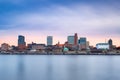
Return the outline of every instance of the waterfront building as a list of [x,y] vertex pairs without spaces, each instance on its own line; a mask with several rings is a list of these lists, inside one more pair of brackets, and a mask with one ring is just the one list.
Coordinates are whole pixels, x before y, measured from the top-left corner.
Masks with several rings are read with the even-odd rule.
[[111,47],[113,44],[112,39],[109,39],[108,42]]
[[6,43],[2,43],[4,44],[1,44],[1,51],[8,51],[10,49],[10,45]]
[[32,44],[32,49],[35,50],[45,50],[45,44],[34,44],[33,46]]
[[77,46],[78,44],[78,37],[77,33],[75,33],[74,38],[74,45]]
[[67,40],[68,44],[73,44],[75,46],[79,45],[78,44],[78,36],[76,32],[74,35],[70,36],[68,36]]
[[62,53],[63,49],[63,47],[58,47],[60,46],[55,45],[52,50],[54,53],[55,54],[59,54],[60,51],[60,55]]
[[64,46],[70,49],[71,50],[73,46],[73,44],[68,44],[68,42],[65,42]]
[[74,36],[68,36],[67,40],[68,42],[68,44],[72,44],[73,46],[74,42]]
[[70,50],[66,47],[64,47],[63,50],[64,52],[68,52]]
[[109,44],[107,43],[98,43],[97,45],[96,43],[96,48],[99,49],[105,49],[106,50],[107,49],[108,51],[109,47]]
[[47,46],[52,46],[53,44],[53,36],[47,36]]
[[32,44],[28,44],[28,49],[34,51],[44,51],[46,47],[45,48],[45,44],[41,44],[33,43],[32,41]]
[[76,32],[73,36],[68,36],[67,40],[67,44],[64,45],[69,48],[71,50],[76,50],[78,46],[78,36]]
[[58,42],[55,46],[63,48],[65,44],[60,44],[60,42]]
[[90,49],[89,46],[89,41],[87,41],[86,44],[86,49]]
[[113,48],[113,43],[112,39],[109,39],[108,42],[110,50],[111,49]]
[[26,46],[25,37],[21,35],[19,35],[18,38],[18,47],[19,51],[22,51],[26,49]]
[[87,40],[85,37],[81,37],[79,40],[79,44],[86,44]]
[[89,46],[89,42],[87,45],[87,39],[85,37],[81,37],[78,42],[79,42],[79,46],[80,50],[84,50],[88,48],[86,47]]

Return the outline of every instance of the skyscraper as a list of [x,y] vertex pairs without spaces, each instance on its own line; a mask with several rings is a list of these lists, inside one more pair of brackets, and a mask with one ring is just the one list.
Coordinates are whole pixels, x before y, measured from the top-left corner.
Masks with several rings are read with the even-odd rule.
[[53,45],[53,36],[47,36],[47,45],[49,46]]
[[75,33],[74,38],[74,45],[78,45],[78,37],[77,33]]
[[80,49],[86,49],[87,47],[87,41],[85,37],[81,37],[79,40],[79,43]]
[[109,39],[108,42],[110,50],[111,49],[113,48],[113,43],[112,39]]
[[85,37],[81,37],[79,40],[79,44],[86,44],[87,41]]
[[19,35],[18,38],[18,47],[20,51],[21,49],[21,51],[25,49],[26,47],[25,37],[21,35]]
[[109,39],[108,42],[108,43],[111,47],[113,44],[112,39]]
[[68,36],[67,40],[68,42],[68,44],[74,44],[74,36]]

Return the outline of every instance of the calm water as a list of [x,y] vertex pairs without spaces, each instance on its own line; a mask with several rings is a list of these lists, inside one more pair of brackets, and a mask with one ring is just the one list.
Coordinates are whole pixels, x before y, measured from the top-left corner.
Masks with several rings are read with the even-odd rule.
[[62,55],[55,55],[57,56],[51,55],[14,55],[0,55],[0,80],[120,80],[120,56],[89,56],[83,55],[78,56]]

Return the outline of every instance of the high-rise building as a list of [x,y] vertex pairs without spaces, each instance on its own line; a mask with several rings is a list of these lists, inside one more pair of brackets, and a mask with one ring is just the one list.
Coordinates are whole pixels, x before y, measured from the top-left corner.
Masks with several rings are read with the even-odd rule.
[[87,41],[85,37],[81,37],[78,42],[79,42],[79,48],[82,49],[87,49]]
[[87,41],[85,37],[81,37],[79,40],[79,44],[86,44]]
[[26,44],[25,39],[25,37],[21,35],[19,35],[18,38],[18,47],[20,44],[24,44],[25,45]]
[[89,49],[89,41],[87,41],[86,44],[86,49]]
[[109,39],[108,42],[108,43],[111,47],[113,44],[112,39]]
[[25,37],[21,35],[19,35],[18,38],[18,46],[19,50],[24,50],[26,47]]
[[110,50],[111,49],[113,48],[113,43],[112,39],[109,39],[108,42]]
[[53,45],[53,36],[47,36],[47,45],[49,46]]
[[74,44],[74,36],[68,36],[67,40],[68,42],[68,44]]
[[78,37],[77,33],[75,33],[74,38],[74,45],[78,45]]

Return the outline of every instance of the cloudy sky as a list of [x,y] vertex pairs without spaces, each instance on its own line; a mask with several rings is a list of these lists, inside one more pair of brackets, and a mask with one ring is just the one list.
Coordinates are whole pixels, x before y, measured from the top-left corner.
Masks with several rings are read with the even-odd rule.
[[118,46],[120,45],[119,41],[120,39],[120,0],[0,0],[0,44],[4,42],[11,44],[17,45],[17,36],[20,35],[24,35],[26,38],[27,43],[33,42],[42,43],[46,43],[46,36],[50,35],[55,37],[54,38],[54,44],[58,42],[59,40],[62,44],[63,43],[67,40],[67,36],[70,35],[74,35],[74,33],[78,33],[79,37],[87,37],[87,38],[91,45],[95,45],[95,44],[100,42],[104,42],[110,38],[114,39],[114,44]]

